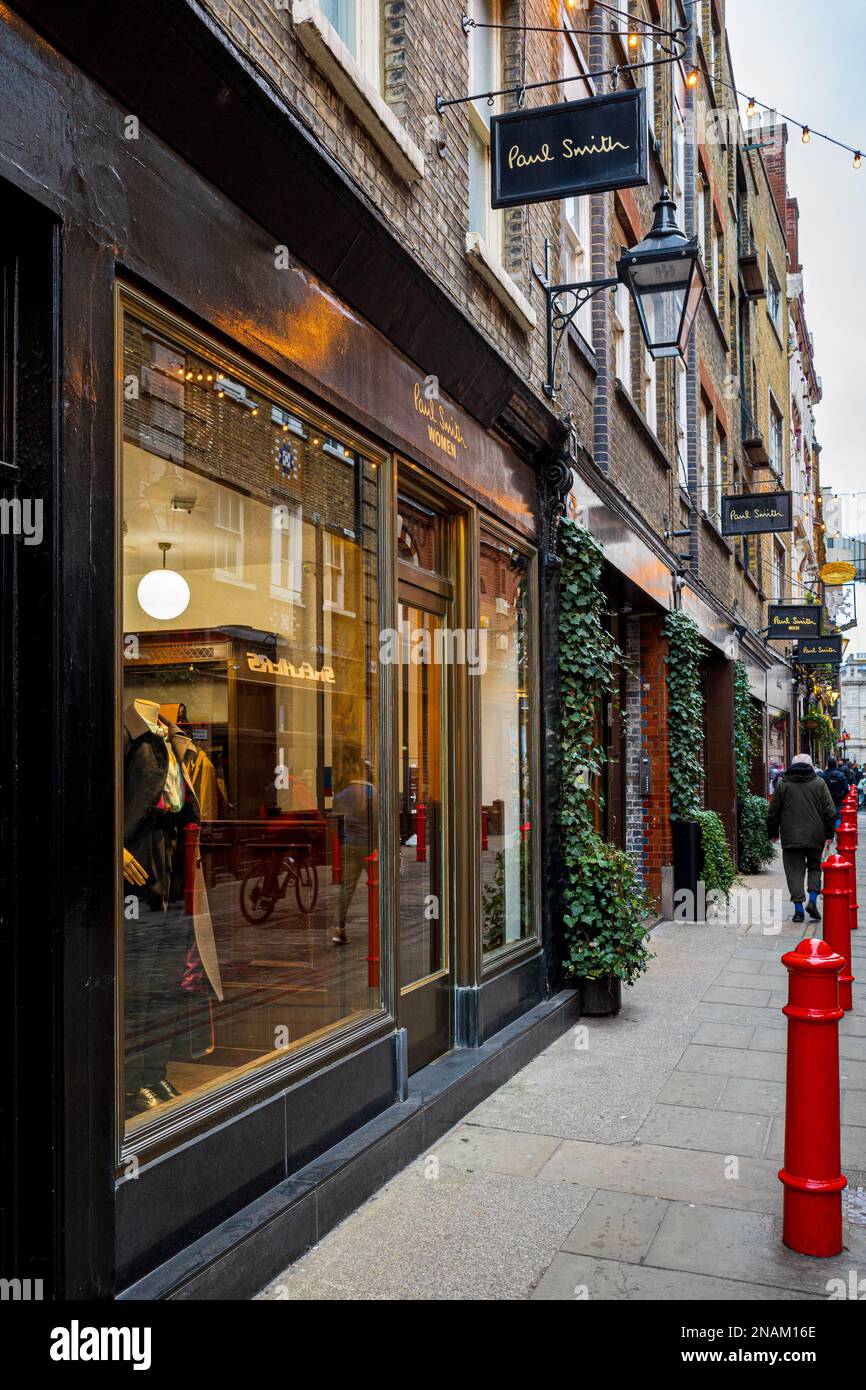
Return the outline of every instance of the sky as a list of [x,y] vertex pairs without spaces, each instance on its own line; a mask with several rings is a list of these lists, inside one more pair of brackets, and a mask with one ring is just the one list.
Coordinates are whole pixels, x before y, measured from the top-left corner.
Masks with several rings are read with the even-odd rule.
[[[823,485],[840,492],[866,490],[866,168],[866,4],[860,0],[727,0],[726,15],[736,86],[759,100],[864,152],[863,166],[855,172],[851,155],[817,138],[803,146],[799,129],[788,131],[788,188],[800,207],[800,257],[804,272],[805,303],[808,326],[815,339],[816,367],[823,384],[823,400],[816,412]],[[849,651],[866,650],[866,585],[858,586],[859,628],[851,632]]]

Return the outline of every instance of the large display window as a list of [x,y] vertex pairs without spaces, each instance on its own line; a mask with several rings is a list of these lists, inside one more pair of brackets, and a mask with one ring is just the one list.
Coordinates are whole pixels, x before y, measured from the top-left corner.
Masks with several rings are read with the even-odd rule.
[[480,539],[480,624],[486,640],[486,658],[480,678],[481,888],[482,950],[487,958],[536,934],[535,877],[537,759],[533,717],[532,616],[533,557],[496,531],[482,525]]
[[127,1135],[259,1068],[381,1010],[378,742],[379,512],[381,459],[271,382],[138,298],[123,293],[118,317],[122,344],[122,676],[123,875],[121,991],[123,1105]]

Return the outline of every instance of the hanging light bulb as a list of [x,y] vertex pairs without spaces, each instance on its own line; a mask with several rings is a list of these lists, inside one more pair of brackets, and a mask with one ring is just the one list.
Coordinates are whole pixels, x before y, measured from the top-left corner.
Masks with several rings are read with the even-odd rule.
[[757,108],[757,104],[755,98],[750,98],[746,110],[747,117],[751,118],[756,114]]
[[802,143],[807,144],[811,142],[811,135],[810,128],[804,125],[802,135]]
[[636,50],[640,44],[640,34],[635,31],[629,31],[628,36],[628,47],[632,50]]
[[175,570],[166,568],[166,555],[172,544],[160,541],[158,545],[163,555],[163,565],[161,569],[152,570],[145,574],[139,583],[137,591],[138,602],[145,613],[158,621],[170,621],[184,613],[190,602],[190,590],[187,581]]
[[694,89],[697,86],[699,78],[699,71],[697,67],[692,67],[689,71],[686,78],[686,84],[690,89]]
[[860,169],[862,162],[862,155],[859,150],[854,153],[853,168],[856,170]]

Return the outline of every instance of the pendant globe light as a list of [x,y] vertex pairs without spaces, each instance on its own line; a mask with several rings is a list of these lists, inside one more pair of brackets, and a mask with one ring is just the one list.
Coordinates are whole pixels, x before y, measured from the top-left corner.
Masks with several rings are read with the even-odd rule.
[[182,575],[175,570],[166,568],[166,556],[172,545],[167,542],[159,542],[158,546],[164,556],[162,568],[151,570],[142,577],[137,590],[138,603],[147,615],[159,621],[170,621],[182,615],[188,607],[191,595],[189,585]]

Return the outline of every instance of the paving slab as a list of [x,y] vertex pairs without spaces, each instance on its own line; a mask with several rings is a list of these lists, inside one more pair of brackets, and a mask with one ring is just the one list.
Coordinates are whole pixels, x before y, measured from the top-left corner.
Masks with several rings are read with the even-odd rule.
[[704,993],[703,998],[706,1002],[713,1003],[742,1005],[756,1007],[764,1007],[769,1006],[771,996],[769,990],[713,986]]
[[765,1116],[785,1116],[786,1083],[763,1080],[755,1080],[738,1077],[730,1077],[727,1081],[724,1091],[718,1102],[718,1110]]
[[722,1077],[683,1072],[678,1070],[673,1072],[658,1094],[657,1103],[669,1105],[695,1106],[713,1109],[723,1093],[728,1080]]
[[732,1113],[725,1111],[657,1104],[653,1106],[637,1135],[637,1141],[676,1148],[747,1156],[756,1158],[762,1156],[768,1137],[769,1121],[766,1115],[758,1113]]
[[562,1249],[567,1252],[637,1263],[643,1259],[658,1230],[668,1204],[660,1198],[615,1192],[601,1191],[596,1193],[563,1244]]
[[827,1295],[815,1295],[735,1280],[674,1271],[579,1255],[562,1253],[557,1256],[531,1296],[534,1301],[648,1301],[745,1302],[806,1300]]
[[786,1028],[787,1022],[781,1012],[767,1008],[758,1008],[706,1002],[702,1001],[692,1011],[691,1018],[693,1022],[709,1021],[722,1023],[728,1025],[745,1025],[769,1027]]
[[646,1263],[653,1266],[718,1276],[827,1298],[827,1280],[848,1276],[850,1257],[846,1252],[834,1259],[815,1259],[797,1254],[782,1245],[778,1217],[769,1213],[671,1202],[647,1254]]
[[749,1025],[728,1024],[705,1021],[700,1022],[692,1038],[692,1043],[741,1048],[750,1047],[755,1028]]
[[866,1126],[866,1091],[847,1089],[842,1095],[842,1121],[848,1124]]
[[474,1124],[460,1124],[428,1151],[441,1162],[469,1171],[487,1169],[515,1176],[535,1175],[562,1142],[559,1138],[516,1131],[494,1129]]
[[732,1075],[755,1079],[781,1080],[785,1078],[786,1060],[783,1055],[746,1049],[724,1048],[701,1045],[690,1045],[685,1051],[678,1065],[682,1070],[719,1075]]
[[738,1161],[736,1178],[725,1176],[732,1169],[721,1153],[673,1149],[662,1145],[642,1144],[602,1145],[565,1140],[538,1174],[538,1180],[559,1183],[575,1183],[583,1187],[623,1192],[768,1212],[778,1210],[781,1199],[781,1186],[778,1179],[778,1163],[744,1156]]

